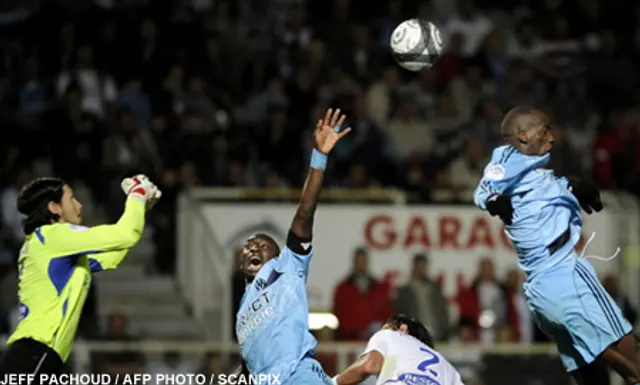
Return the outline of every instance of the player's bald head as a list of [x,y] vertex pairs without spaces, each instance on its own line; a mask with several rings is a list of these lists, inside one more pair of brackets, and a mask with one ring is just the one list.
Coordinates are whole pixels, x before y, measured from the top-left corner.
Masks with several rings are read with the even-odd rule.
[[501,123],[501,133],[503,138],[507,143],[516,148],[522,153],[530,155],[542,155],[550,151],[554,140],[550,130],[550,121],[548,116],[541,110],[537,108],[529,106],[519,106],[513,108],[506,113]]
[[506,113],[502,120],[500,128],[501,128],[501,133],[504,139],[507,140],[516,136],[519,131],[526,130],[527,122],[527,117],[535,116],[537,114],[541,114],[541,111],[531,106],[519,106],[511,109]]

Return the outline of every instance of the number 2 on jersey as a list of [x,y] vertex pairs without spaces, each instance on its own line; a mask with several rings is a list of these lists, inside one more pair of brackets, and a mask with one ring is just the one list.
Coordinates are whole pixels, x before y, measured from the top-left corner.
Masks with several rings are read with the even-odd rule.
[[440,361],[437,355],[430,350],[426,348],[420,347],[420,351],[427,354],[428,358],[420,362],[416,369],[422,372],[427,372],[436,377],[439,375],[435,370],[428,368],[431,366],[438,364]]

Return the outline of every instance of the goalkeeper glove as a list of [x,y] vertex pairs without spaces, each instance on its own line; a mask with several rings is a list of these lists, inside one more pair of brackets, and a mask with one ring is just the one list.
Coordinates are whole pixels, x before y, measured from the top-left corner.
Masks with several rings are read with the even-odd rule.
[[140,174],[133,177],[124,179],[121,183],[121,187],[123,191],[129,198],[136,199],[143,201],[147,209],[150,209],[161,198],[162,194],[158,187],[150,181],[147,176]]
[[569,183],[568,190],[575,196],[583,210],[588,214],[592,214],[594,212],[592,211],[599,212],[603,209],[603,206],[598,188],[594,185],[588,182],[580,181],[582,182],[574,182],[570,181]]
[[511,225],[513,216],[513,207],[511,201],[509,197],[505,195],[494,195],[488,199],[485,205],[488,212],[493,216],[498,216],[502,220],[505,225]]

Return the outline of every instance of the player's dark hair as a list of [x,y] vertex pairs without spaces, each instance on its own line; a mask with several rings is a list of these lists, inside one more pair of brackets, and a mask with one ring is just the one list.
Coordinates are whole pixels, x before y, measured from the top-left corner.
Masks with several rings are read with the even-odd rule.
[[270,236],[264,233],[258,233],[254,235],[255,237],[263,240],[268,243],[270,247],[273,250],[274,254],[275,252],[274,257],[279,255],[280,253],[280,248],[275,240]]
[[408,330],[408,334],[410,335],[432,348],[434,347],[434,343],[433,338],[426,327],[419,321],[417,319],[408,317],[408,316],[402,314],[398,314],[388,319],[385,323],[387,325],[394,329],[400,329],[401,325],[406,325]]
[[520,116],[527,115],[534,113],[537,109],[531,106],[518,106],[511,109],[507,112],[503,118],[500,126],[502,138],[506,141],[510,141],[517,140],[517,132],[521,129],[518,125],[518,119]]
[[59,178],[38,178],[26,184],[22,188],[17,201],[17,207],[19,212],[27,216],[23,223],[23,230],[26,235],[31,234],[37,228],[57,221],[59,216],[51,212],[48,208],[49,202],[61,203],[63,193],[63,186],[67,183]]

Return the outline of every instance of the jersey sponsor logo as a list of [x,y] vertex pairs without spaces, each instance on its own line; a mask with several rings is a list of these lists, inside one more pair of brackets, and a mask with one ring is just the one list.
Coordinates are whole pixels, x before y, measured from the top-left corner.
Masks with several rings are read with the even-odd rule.
[[411,373],[405,373],[400,375],[395,379],[386,381],[384,384],[393,384],[416,385],[442,385],[438,381],[426,375],[415,374]]
[[272,303],[269,291],[264,291],[259,296],[259,297],[250,302],[245,302],[241,308],[239,313],[245,313],[238,317],[236,324],[236,333],[238,338],[238,342],[242,345],[247,338],[264,323],[276,313]]
[[70,225],[67,227],[72,230],[78,232],[85,232],[89,230],[89,227],[78,225]]
[[487,179],[496,181],[504,179],[506,172],[503,166],[499,164],[495,164],[490,166],[485,170],[485,178]]

